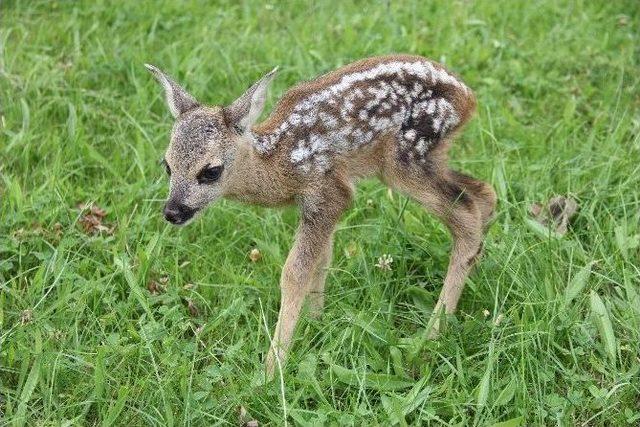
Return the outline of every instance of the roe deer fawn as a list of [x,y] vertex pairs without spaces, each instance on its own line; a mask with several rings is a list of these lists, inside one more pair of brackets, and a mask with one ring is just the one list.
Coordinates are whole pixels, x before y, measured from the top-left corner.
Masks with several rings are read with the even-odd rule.
[[[155,66],[145,65],[164,87],[169,108],[176,119],[164,163],[170,176],[170,193],[164,209],[166,220],[177,225],[184,224],[211,202],[223,197],[266,206],[298,205],[301,213],[296,239],[284,265],[280,281],[281,303],[277,324],[266,360],[267,375],[272,378],[276,363],[284,361],[303,303],[308,298],[312,314],[319,315],[323,309],[325,277],[332,255],[332,240],[336,225],[352,199],[355,181],[367,177],[377,177],[388,186],[411,196],[444,222],[452,234],[453,245],[447,273],[434,313],[454,313],[466,278],[481,251],[483,236],[496,204],[496,195],[491,185],[447,168],[447,152],[454,135],[473,114],[476,102],[472,90],[438,64],[420,56],[391,55],[361,60],[294,87],[281,98],[270,117],[256,125],[264,106],[267,89],[277,70],[266,75],[229,106],[204,106]],[[433,323],[433,335],[437,334],[438,320]]]

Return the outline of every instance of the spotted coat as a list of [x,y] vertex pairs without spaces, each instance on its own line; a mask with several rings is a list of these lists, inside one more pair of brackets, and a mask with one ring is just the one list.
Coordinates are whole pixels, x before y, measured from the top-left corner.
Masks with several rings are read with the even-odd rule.
[[369,58],[352,64],[291,89],[277,105],[272,116],[254,130],[254,146],[258,152],[267,155],[282,146],[287,146],[289,161],[301,172],[326,171],[331,168],[336,155],[344,154],[370,144],[382,135],[391,133],[397,137],[397,158],[404,163],[426,164],[431,149],[458,128],[471,114],[475,106],[475,97],[467,86],[441,66],[422,57],[406,56]]

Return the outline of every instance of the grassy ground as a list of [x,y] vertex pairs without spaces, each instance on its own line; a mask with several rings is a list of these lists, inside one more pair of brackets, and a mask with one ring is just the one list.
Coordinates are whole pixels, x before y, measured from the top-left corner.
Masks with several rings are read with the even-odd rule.
[[[638,425],[640,421],[640,277],[639,260],[640,116],[640,6],[635,0],[589,1],[295,2],[284,4],[221,2],[47,2],[4,0],[0,12],[0,424],[29,425],[238,425],[240,408],[262,424],[331,425],[445,424],[458,425]],[[204,101],[226,103],[266,71],[279,64],[281,71],[273,86],[268,108],[288,86],[361,57],[392,52],[418,53],[445,63],[477,91],[480,112],[451,152],[455,167],[494,183],[500,198],[498,217],[488,235],[484,259],[468,282],[458,312],[439,341],[425,341],[425,327],[446,270],[449,239],[445,229],[418,206],[374,183],[363,183],[354,206],[341,223],[328,282],[327,310],[321,321],[302,319],[282,381],[263,384],[262,360],[279,303],[278,277],[296,226],[296,210],[273,211],[222,202],[185,229],[170,228],[160,216],[168,184],[159,160],[167,143],[171,121],[157,84],[141,65],[150,61],[168,70]],[[568,234],[561,239],[544,233],[527,221],[529,204],[567,193],[578,201],[581,209]],[[86,220],[76,204],[93,202],[105,210],[94,212],[105,228],[97,236],[85,233]],[[393,256],[391,272],[374,267],[382,253]],[[247,255],[256,247],[263,258],[254,264]]]

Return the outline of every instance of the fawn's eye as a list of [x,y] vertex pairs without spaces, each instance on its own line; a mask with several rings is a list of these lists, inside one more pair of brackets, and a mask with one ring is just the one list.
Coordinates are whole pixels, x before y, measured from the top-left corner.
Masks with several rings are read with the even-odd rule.
[[166,172],[168,176],[171,176],[171,170],[168,164],[164,158],[162,161],[163,166],[164,165]]
[[223,169],[223,165],[217,166],[211,166],[207,165],[206,167],[201,170],[197,177],[198,182],[202,184],[209,184],[214,182],[218,180],[222,173]]

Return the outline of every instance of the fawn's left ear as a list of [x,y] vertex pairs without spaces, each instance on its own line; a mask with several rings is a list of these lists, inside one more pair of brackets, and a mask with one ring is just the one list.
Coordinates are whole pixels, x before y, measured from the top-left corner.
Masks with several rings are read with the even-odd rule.
[[199,104],[193,96],[191,95],[183,88],[158,68],[149,64],[145,64],[145,66],[156,78],[162,85],[164,87],[167,103],[172,114],[176,119],[180,114],[199,106]]
[[241,96],[237,99],[229,106],[224,109],[225,114],[230,125],[239,127],[243,132],[250,128],[257,120],[262,112],[265,104],[268,86],[275,76],[277,71],[277,67],[255,83]]

